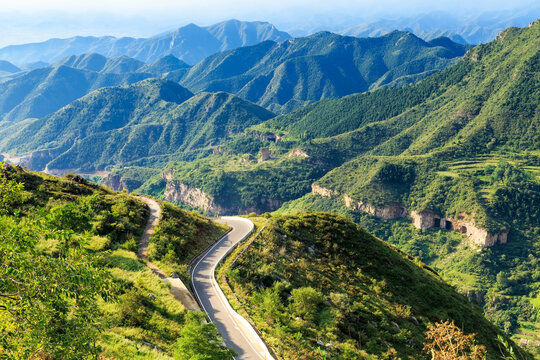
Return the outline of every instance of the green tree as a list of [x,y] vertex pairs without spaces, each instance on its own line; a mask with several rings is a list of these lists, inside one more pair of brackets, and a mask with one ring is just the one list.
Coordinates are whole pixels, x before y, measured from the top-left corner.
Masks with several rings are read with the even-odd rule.
[[314,321],[318,312],[320,306],[323,300],[323,296],[316,290],[311,287],[303,287],[301,288],[293,289],[291,293],[293,300],[291,304],[291,309],[295,315],[300,316],[306,320],[310,321]]
[[222,338],[214,324],[205,322],[204,314],[201,313],[189,312],[186,319],[186,324],[180,333],[180,337],[177,341],[174,355],[175,359],[182,360],[228,360],[237,355],[233,350],[226,347],[223,342]]
[[[79,238],[75,241],[71,241],[74,236],[73,231],[59,230],[54,227],[45,213],[39,213],[30,217],[19,217],[0,215],[0,334],[0,358],[17,359],[38,357],[60,359],[85,359],[94,358],[99,351],[94,343],[100,328],[96,298],[100,296],[105,299],[110,298],[112,283],[108,272],[97,265],[98,259],[82,248],[83,239]],[[8,199],[19,198],[24,190],[22,185],[0,176],[0,189],[10,189],[10,197],[2,197],[0,204],[9,213],[14,213],[13,203]],[[43,240],[58,244],[53,256],[41,250],[38,244]]]
[[14,210],[14,205],[20,203],[24,198],[24,185],[14,180],[9,178],[9,167],[7,164],[0,162],[0,215],[12,213]]

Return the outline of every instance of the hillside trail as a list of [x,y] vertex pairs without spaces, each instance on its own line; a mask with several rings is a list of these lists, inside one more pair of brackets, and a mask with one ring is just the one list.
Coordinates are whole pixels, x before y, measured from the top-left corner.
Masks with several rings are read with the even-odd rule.
[[184,283],[178,278],[169,277],[159,268],[148,259],[148,247],[149,241],[156,227],[159,223],[161,216],[161,206],[155,200],[141,196],[137,198],[147,204],[150,209],[150,215],[138,246],[138,257],[146,262],[146,266],[149,268],[164,281],[170,283],[171,287],[171,293],[175,299],[183,304],[186,309],[196,311],[200,310],[199,306]]

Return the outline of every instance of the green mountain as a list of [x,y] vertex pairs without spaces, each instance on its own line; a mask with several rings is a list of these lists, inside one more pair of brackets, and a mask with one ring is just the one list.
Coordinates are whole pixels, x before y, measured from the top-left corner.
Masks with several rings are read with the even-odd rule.
[[138,72],[145,72],[155,74],[164,74],[181,70],[186,70],[190,68],[190,65],[172,55],[167,55],[151,64],[147,64],[142,67],[138,69]]
[[14,79],[4,82],[0,88],[0,126],[30,118],[38,118],[49,114],[92,91],[103,87],[130,84],[152,76],[150,74],[136,73],[119,74],[109,73],[100,73],[61,65],[61,66],[41,68],[27,73]]
[[442,320],[451,320],[466,333],[477,333],[476,340],[487,348],[487,359],[500,359],[502,349],[497,340],[498,330],[484,318],[479,308],[471,305],[466,297],[459,294],[430,268],[371,235],[351,221],[340,216],[322,213],[302,213],[294,215],[260,218],[261,231],[249,246],[238,252],[233,267],[224,270],[226,277],[221,284],[234,290],[234,304],[244,309],[262,333],[267,343],[284,359],[355,359],[359,358],[380,359],[394,358],[407,359],[429,359],[432,355],[423,352],[427,324]]
[[[155,172],[138,190],[214,214],[261,212],[278,210],[283,213],[311,210],[336,212],[352,218],[380,237],[402,248],[436,269],[445,278],[482,307],[490,320],[518,338],[540,339],[540,329],[534,326],[538,318],[538,264],[540,204],[539,104],[540,22],[523,29],[511,28],[504,31],[493,42],[473,48],[456,64],[409,87],[378,90],[337,99],[327,99],[269,120],[247,129],[222,145],[223,153],[195,160],[170,163],[161,173]],[[134,185],[140,183],[132,173],[119,168],[114,171],[115,176]]]
[[80,171],[102,170],[107,166],[117,164],[127,164],[134,161],[150,163],[161,157],[161,163],[173,155],[178,157],[185,153],[206,149],[211,152],[214,146],[247,127],[271,118],[273,114],[257,106],[232,95],[224,93],[201,93],[194,95],[176,83],[164,80],[150,79],[127,86],[104,88],[91,93],[49,116],[8,127],[3,131],[6,135],[0,142],[3,151],[20,154],[36,151],[23,161],[31,168],[40,170],[46,168],[50,171],[61,171],[65,169],[76,169]]
[[62,65],[77,69],[107,73],[114,73],[118,74],[127,73],[133,73],[146,64],[138,60],[125,56],[121,56],[109,59],[97,53],[88,53],[90,54],[72,55],[56,62],[53,66],[60,66]]
[[238,95],[276,112],[287,112],[312,102],[325,98],[335,98],[380,87],[393,87],[406,85],[415,82],[449,66],[462,56],[469,47],[442,39],[426,42],[407,32],[395,32],[379,38],[354,38],[323,32],[304,38],[290,39],[280,43],[268,42],[216,54],[205,59],[189,70],[181,80],[181,84],[195,91],[227,91]]
[[[0,293],[10,295],[0,297],[0,306],[9,308],[0,319],[2,354],[8,358],[27,357],[38,351],[41,355],[67,359],[129,358],[165,360],[184,359],[184,354],[174,351],[185,336],[194,342],[204,342],[200,356],[208,358],[208,343],[219,343],[223,340],[214,331],[210,337],[202,326],[204,317],[188,310],[172,296],[170,286],[137,258],[137,244],[149,217],[149,209],[139,198],[126,193],[117,193],[88,182],[80,176],[55,177],[26,171],[0,162],[0,259],[5,266],[0,268]],[[380,358],[392,353],[403,358],[419,358],[428,324],[444,320],[453,320],[466,333],[475,333],[478,344],[487,347],[489,359],[504,352],[496,340],[497,330],[485,320],[479,311],[423,264],[413,261],[344,218],[326,213],[270,218],[263,231],[239,259],[234,270],[228,273],[229,282],[235,285],[239,299],[249,306],[250,314],[274,349],[292,359],[303,353],[317,359],[331,354],[340,358],[354,358],[358,352]],[[185,277],[189,261],[223,234],[227,228],[195,213],[184,211],[168,203],[161,203],[162,215],[149,244],[149,253],[154,264]],[[299,307],[300,296],[309,286],[316,295],[314,306]],[[331,342],[332,346],[317,351],[319,341]]]

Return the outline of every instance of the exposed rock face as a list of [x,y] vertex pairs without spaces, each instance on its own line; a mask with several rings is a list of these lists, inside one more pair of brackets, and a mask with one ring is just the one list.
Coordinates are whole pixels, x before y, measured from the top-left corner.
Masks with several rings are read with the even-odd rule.
[[260,157],[259,162],[262,162],[267,161],[271,159],[271,153],[269,148],[262,148],[261,151],[261,159]]
[[182,203],[200,209],[210,216],[223,215],[227,215],[248,214],[254,212],[258,214],[269,211],[274,211],[283,205],[283,201],[275,199],[261,198],[252,206],[245,208],[236,206],[224,207],[216,203],[216,200],[202,190],[198,188],[175,181],[167,181],[167,183],[164,195],[164,200]]
[[35,151],[27,156],[21,157],[20,162],[21,165],[26,167],[31,170],[36,171],[41,171],[46,170],[46,172],[50,172],[46,168],[47,164],[63,153],[64,153],[67,148],[65,146],[61,146],[61,147],[49,149]]
[[[393,204],[384,206],[375,206],[369,203],[360,202],[353,199],[345,193],[343,199],[345,206],[353,210],[366,212],[377,218],[384,219],[392,219],[404,217],[407,215],[407,209],[401,205],[397,204]],[[312,194],[324,197],[329,197],[339,195],[337,191],[325,188],[315,184],[312,184]]]
[[343,197],[346,206],[353,210],[362,211],[367,213],[377,218],[388,220],[389,219],[394,219],[404,217],[407,215],[407,209],[403,206],[398,204],[394,204],[383,206],[375,206],[369,203],[360,202],[353,199],[346,194]]
[[509,230],[502,230],[495,233],[491,233],[484,229],[480,228],[475,225],[474,220],[457,219],[442,217],[430,210],[425,210],[420,212],[412,211],[411,214],[412,221],[415,227],[420,229],[427,228],[438,227],[466,234],[477,246],[484,247],[489,247],[498,243],[503,245],[507,242]]
[[103,184],[106,186],[115,191],[120,191],[125,190],[123,189],[129,190],[126,183],[125,182],[120,175],[109,175],[104,179]]
[[[412,211],[410,215],[414,226],[419,229],[436,227],[451,230],[465,234],[472,240],[475,245],[482,247],[489,247],[498,243],[505,244],[508,239],[509,230],[502,230],[495,233],[492,233],[475,225],[473,216],[465,214],[460,214],[460,219],[442,217],[431,210],[424,210],[420,212]],[[388,220],[406,217],[408,213],[407,208],[399,204],[393,204],[382,206],[375,206],[372,204],[355,200],[346,194],[344,194],[343,199],[345,206],[350,209],[367,213],[377,218]],[[337,191],[312,184],[312,194],[324,197],[328,197],[340,195]]]
[[338,195],[338,192],[334,190],[328,189],[315,184],[312,184],[312,194],[317,195],[324,197],[330,197],[333,195]]
[[166,187],[164,195],[165,200],[173,202],[180,202],[203,210],[209,214],[215,214],[221,210],[214,202],[214,199],[200,189],[195,187],[178,182],[172,181],[168,181]]
[[306,152],[300,149],[293,149],[288,155],[288,157],[295,157],[308,158],[309,156]]

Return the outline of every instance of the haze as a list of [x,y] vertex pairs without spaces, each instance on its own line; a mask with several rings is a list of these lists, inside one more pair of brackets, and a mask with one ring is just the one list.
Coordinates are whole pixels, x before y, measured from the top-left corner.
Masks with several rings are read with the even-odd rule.
[[249,0],[157,0],[151,1],[143,0],[80,0],[76,1],[60,0],[10,0],[2,2],[2,9],[0,13],[0,46],[45,40],[54,37],[68,37],[76,35],[105,35],[146,37],[190,23],[206,25],[233,18],[244,20],[258,20],[271,22],[283,30],[301,33],[319,29],[334,30],[366,21],[372,21],[385,17],[409,16],[434,11],[446,11],[458,16],[468,16],[488,11],[533,7],[535,3],[529,0],[515,0],[511,1],[493,0],[474,1],[466,0],[442,1],[411,0],[407,1],[397,0],[275,0],[269,1]]

